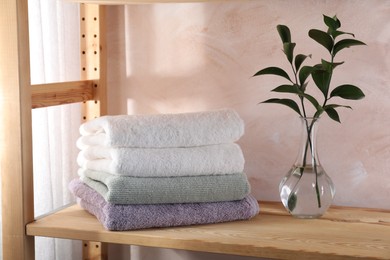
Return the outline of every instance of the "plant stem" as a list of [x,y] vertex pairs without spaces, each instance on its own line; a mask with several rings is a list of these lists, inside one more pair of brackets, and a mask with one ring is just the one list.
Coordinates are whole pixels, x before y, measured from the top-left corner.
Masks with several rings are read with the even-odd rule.
[[[315,187],[318,206],[320,209],[321,205],[321,201],[319,188],[318,183],[318,174],[316,154],[314,153],[311,135],[314,124],[317,119],[318,118],[313,118],[309,126],[307,119],[307,116],[304,102],[304,98],[303,96],[299,96],[301,103],[302,110],[303,116],[305,122],[307,134],[307,136],[304,153],[303,158],[302,165],[300,168],[300,174],[298,182],[297,182],[292,190],[295,190],[295,188],[302,176],[304,172],[305,166],[306,168],[306,163],[308,148],[310,148],[310,152],[312,157],[312,162],[315,174]],[[295,79],[295,84],[299,86],[298,81],[297,73],[295,70],[293,65],[291,64]],[[293,194],[294,193],[290,193],[288,200],[292,198]],[[326,97],[323,105],[324,107],[327,101],[328,101]],[[333,64],[333,54],[332,57],[331,64]],[[330,81],[329,79],[328,85],[330,85]]]
[[[317,162],[316,155],[314,151],[313,144],[311,138],[311,134],[313,127],[314,124],[317,119],[315,117],[311,123],[310,128],[307,129],[308,133],[308,142],[310,145],[310,149],[313,162],[312,162],[315,174],[315,186],[317,199],[318,207],[321,208],[321,201],[319,188],[318,183],[318,175]],[[306,158],[303,159],[306,160]],[[307,125],[307,120],[306,123]]]
[[316,123],[317,118],[313,118],[309,127],[307,119],[306,121],[305,119],[307,134],[307,139],[304,156],[303,161],[303,167],[307,166],[306,165],[307,149],[308,143],[310,146],[310,151],[312,158],[312,162],[315,174],[315,178],[316,180],[315,185],[317,200],[318,205],[319,209],[321,206],[321,202],[319,189],[318,184],[318,174],[317,165],[316,154],[315,154],[312,140],[311,135],[313,128],[315,121]]
[[[305,130],[307,133],[306,142],[305,144],[303,157],[302,164],[299,168],[300,173],[298,181],[295,184],[291,191],[295,190],[298,184],[304,173],[304,168],[305,170],[307,163],[306,163],[309,147],[310,149],[310,153],[312,157],[312,162],[315,174],[316,181],[315,185],[317,201],[319,209],[321,206],[321,201],[319,189],[318,184],[318,179],[317,162],[316,155],[314,151],[313,143],[312,141],[311,134],[313,130],[314,124],[316,122],[317,118],[313,118],[309,125],[308,119],[306,118],[302,118],[303,121],[304,119],[304,124]],[[294,194],[295,193],[291,192],[288,197],[288,201],[294,199]],[[290,208],[290,211],[294,210]]]

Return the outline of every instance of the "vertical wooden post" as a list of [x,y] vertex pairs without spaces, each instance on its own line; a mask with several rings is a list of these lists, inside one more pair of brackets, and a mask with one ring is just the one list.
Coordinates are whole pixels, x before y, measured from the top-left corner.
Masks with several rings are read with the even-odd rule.
[[[80,8],[81,56],[81,79],[91,79],[95,80],[94,96],[94,100],[85,102],[83,105],[83,120],[86,121],[107,114],[107,102],[106,79],[107,63],[105,25],[105,7],[96,5],[86,4],[81,4]],[[87,241],[83,241],[83,260],[107,260],[107,244],[105,243]]]
[[101,260],[108,259],[107,250],[107,244],[105,243],[88,241],[83,241],[83,260]]
[[2,176],[2,213],[3,259],[22,260],[34,260],[34,237],[27,237],[25,231],[25,225],[34,219],[32,160],[31,100],[30,71],[28,21],[28,11],[27,0],[0,0],[0,120],[0,164]]
[[81,79],[88,80],[96,80],[94,91],[94,100],[85,102],[83,106],[83,119],[86,121],[107,114],[107,102],[106,79],[107,61],[105,31],[105,7],[103,6],[87,4],[81,4],[80,9],[80,15],[81,49]]

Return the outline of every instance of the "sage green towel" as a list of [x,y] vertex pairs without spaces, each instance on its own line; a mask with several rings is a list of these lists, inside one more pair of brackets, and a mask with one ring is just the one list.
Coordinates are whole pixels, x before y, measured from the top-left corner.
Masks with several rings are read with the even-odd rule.
[[250,186],[245,173],[241,173],[225,175],[210,175],[196,176],[174,177],[141,177],[121,176],[89,170],[80,170],[78,171],[82,181],[102,195],[106,201],[115,204],[149,204],[172,203],[188,203],[211,202],[240,200],[247,196],[250,192]]

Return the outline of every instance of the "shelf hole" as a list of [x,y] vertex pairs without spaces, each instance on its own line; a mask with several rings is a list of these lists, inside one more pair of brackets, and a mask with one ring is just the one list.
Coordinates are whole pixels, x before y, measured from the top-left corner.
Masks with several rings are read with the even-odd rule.
[[94,21],[98,20],[97,19],[97,17],[94,17]]
[[95,66],[94,71],[97,71],[97,68]]
[[93,102],[96,104],[99,102],[96,100]]
[[85,17],[82,17],[81,20],[84,21],[85,21]]
[[[85,247],[89,246],[85,243],[84,246]],[[85,117],[84,118],[85,120]]]
[[85,38],[85,34],[82,34],[82,38]]
[[[86,116],[83,116],[83,120],[86,120]],[[87,246],[87,244],[84,245]]]
[[85,51],[82,51],[83,56],[85,53]]
[[99,248],[99,245],[96,245],[96,248]]
[[84,71],[87,69],[84,67],[81,69]]
[[97,53],[97,51],[94,51],[95,56]]
[[97,88],[97,84],[94,84],[94,87]]
[[97,38],[97,36],[98,35],[94,34],[94,38]]

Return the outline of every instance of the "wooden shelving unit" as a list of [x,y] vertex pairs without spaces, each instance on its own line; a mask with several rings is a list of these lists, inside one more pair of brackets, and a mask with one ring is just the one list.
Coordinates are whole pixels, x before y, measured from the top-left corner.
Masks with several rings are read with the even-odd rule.
[[[45,236],[81,240],[98,245],[98,250],[94,252],[87,250],[83,259],[107,259],[104,249],[107,243],[114,243],[171,248],[238,255],[283,259],[390,259],[390,211],[374,210],[354,208],[333,208],[321,219],[308,220],[296,219],[286,215],[280,204],[261,202],[261,214],[251,220],[218,224],[121,232],[110,232],[104,229],[95,218],[75,205],[66,208],[38,219],[34,219],[31,113],[32,108],[43,107],[84,101],[84,109],[81,117],[87,120],[106,113],[106,60],[104,5],[109,4],[164,3],[191,2],[209,2],[205,0],[83,0],[73,2],[82,2],[80,22],[82,57],[82,79],[76,82],[64,82],[31,86],[30,80],[27,0],[1,0],[0,5],[0,34],[2,38],[0,46],[0,113],[2,122],[0,126],[2,186],[3,260],[34,260],[34,236]],[[221,0],[221,2],[246,0]]]

